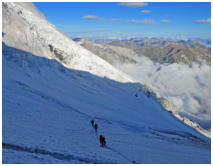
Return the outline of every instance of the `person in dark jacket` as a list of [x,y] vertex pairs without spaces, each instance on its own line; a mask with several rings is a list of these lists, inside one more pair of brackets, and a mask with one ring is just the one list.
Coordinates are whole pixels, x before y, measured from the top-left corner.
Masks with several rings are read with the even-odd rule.
[[104,147],[106,146],[106,141],[104,136],[102,135],[101,134],[99,138],[101,146]]
[[94,126],[95,132],[97,132],[98,126],[96,123]]
[[92,119],[91,124],[94,128],[94,120],[93,121]]

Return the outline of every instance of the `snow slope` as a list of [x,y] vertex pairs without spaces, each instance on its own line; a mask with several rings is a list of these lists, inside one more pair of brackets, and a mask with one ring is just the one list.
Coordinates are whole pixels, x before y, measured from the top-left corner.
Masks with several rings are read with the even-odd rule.
[[[121,83],[109,79],[96,76],[88,72],[67,69],[55,60],[51,60],[31,54],[27,52],[3,45],[3,143],[3,163],[130,163],[134,161],[137,163],[210,163],[210,139],[200,134],[193,129],[185,125],[163,109],[154,98],[146,96],[143,91],[138,91],[136,84],[130,83]],[[101,148],[97,138],[99,134],[103,134],[106,138],[107,144],[107,148]],[[99,126],[97,135],[90,123],[93,118]],[[137,91],[138,97],[134,97]]]
[[[145,91],[142,85],[135,83],[126,75],[119,71],[103,60],[79,46],[65,36],[46,20],[43,15],[38,12],[29,12],[35,8],[27,3],[3,3],[3,51],[2,59],[3,79],[2,91],[3,95],[2,130],[3,163],[109,163],[210,163],[210,139],[183,123],[165,110],[156,98]],[[107,147],[100,147],[98,138],[101,133],[106,137]],[[92,119],[99,125],[97,134],[90,123]]]

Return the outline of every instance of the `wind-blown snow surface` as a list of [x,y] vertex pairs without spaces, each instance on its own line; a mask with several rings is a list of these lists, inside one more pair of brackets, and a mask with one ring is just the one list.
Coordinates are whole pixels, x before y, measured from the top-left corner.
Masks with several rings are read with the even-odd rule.
[[148,84],[152,89],[159,92],[161,96],[166,98],[177,106],[178,112],[182,115],[191,119],[199,124],[204,128],[211,129],[211,67],[203,63],[202,65],[194,64],[189,66],[182,64],[155,64],[146,57],[140,57],[142,58],[137,58],[138,64],[129,64],[117,65],[119,68],[133,77],[140,82]]
[[[210,163],[210,139],[200,134],[172,116],[169,112],[165,111],[154,98],[146,96],[142,91],[138,91],[138,85],[131,83],[122,83],[93,75],[88,72],[66,69],[59,62],[36,56],[27,52],[3,45],[3,116],[3,163],[131,163],[134,161],[137,163]],[[100,133],[106,137],[107,147],[103,148],[99,146],[99,142],[97,138]],[[96,134],[90,123],[93,118],[98,125],[98,133]],[[138,97],[134,97],[137,91]]]

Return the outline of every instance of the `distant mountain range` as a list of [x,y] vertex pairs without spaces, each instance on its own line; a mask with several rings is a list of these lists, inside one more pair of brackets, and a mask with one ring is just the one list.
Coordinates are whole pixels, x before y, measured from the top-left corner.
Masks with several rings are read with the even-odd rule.
[[205,61],[209,65],[211,65],[211,47],[206,44],[200,41],[191,39],[187,40],[164,39],[160,38],[153,38],[155,37],[149,38],[134,38],[123,40],[115,40],[108,43],[101,44],[100,42],[96,43],[90,41],[85,39],[73,39],[81,45],[90,51],[111,63],[118,61],[121,63],[129,62],[134,63],[138,62],[134,58],[134,56],[138,57],[142,56],[146,56],[154,62],[163,63],[170,63],[168,64],[177,63],[189,64],[196,63],[200,64]]
[[190,64],[194,62],[195,63],[200,63],[204,60],[209,66],[211,63],[211,48],[208,46],[198,41],[194,40],[186,40],[188,41],[182,40],[174,41],[164,40],[156,38],[144,38],[142,39],[133,39],[125,41],[119,41],[109,43],[109,45],[113,45],[128,48],[130,48],[136,52],[138,56],[145,56],[149,58],[154,62],[165,63],[181,63]]
[[75,41],[82,46],[100,57],[105,60],[112,64],[117,63],[115,62],[126,63],[136,63],[136,60],[132,57],[137,56],[137,55],[134,50],[130,49],[132,48],[127,48],[120,46],[113,45],[107,44],[105,44],[95,43],[86,39],[85,39],[78,38],[73,40]]

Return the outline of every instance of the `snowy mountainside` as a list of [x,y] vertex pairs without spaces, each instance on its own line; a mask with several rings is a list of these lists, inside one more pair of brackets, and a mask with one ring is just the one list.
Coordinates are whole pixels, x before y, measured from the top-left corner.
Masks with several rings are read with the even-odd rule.
[[124,82],[128,82],[131,81],[131,78],[108,63],[79,45],[77,44],[59,30],[53,25],[46,20],[44,16],[37,11],[36,13],[34,12],[36,9],[32,7],[34,5],[28,5],[20,3],[3,3],[3,35],[4,33],[3,41],[8,45],[20,49],[31,52],[37,55],[51,59],[56,59],[62,63],[65,66],[69,68],[87,71],[100,76],[106,76],[113,79]]
[[[108,63],[77,44],[67,37],[46,20],[44,16],[37,11],[32,4],[24,3],[3,3],[3,50],[2,54],[3,80],[2,92],[3,96],[2,126],[3,132],[2,138],[3,144],[3,163],[210,163],[210,139],[176,118],[162,106],[157,99],[147,88],[143,89],[143,85],[133,82],[131,78],[118,70]],[[101,133],[106,137],[107,147],[103,148],[100,147],[98,138]],[[99,125],[97,134],[90,123],[92,119]]]
[[[146,95],[143,91],[139,91],[137,84],[117,82],[109,79],[96,76],[88,72],[68,69],[55,60],[51,60],[43,57],[36,56],[30,53],[7,46],[3,42],[3,134],[3,163],[210,163],[210,139],[200,134],[192,128],[184,124],[162,108],[160,104],[151,96]],[[99,144],[98,137],[101,133],[106,137],[107,147],[102,149]],[[99,125],[97,135],[90,123],[92,119]]]

